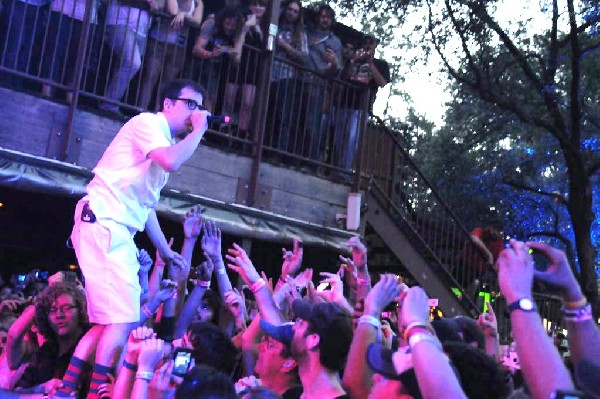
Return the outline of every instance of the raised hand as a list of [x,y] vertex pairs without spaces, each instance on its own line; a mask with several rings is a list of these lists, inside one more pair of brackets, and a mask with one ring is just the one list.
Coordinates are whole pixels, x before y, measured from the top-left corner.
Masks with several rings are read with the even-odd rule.
[[501,251],[496,264],[498,271],[500,289],[508,304],[525,297],[532,298],[532,289],[534,270],[534,264],[533,259],[527,248],[523,242],[511,239],[509,247]]
[[350,247],[351,251],[352,258],[355,266],[360,269],[366,266],[367,262],[367,250],[364,244],[360,240],[359,236],[353,236],[344,244],[349,247]]
[[351,281],[356,281],[358,275],[358,271],[352,259],[339,255],[339,259],[341,263],[338,273],[342,279],[347,274]]
[[186,280],[189,273],[190,266],[181,254],[171,251],[170,257],[166,262],[168,267],[169,275],[170,279],[178,283],[182,283]]
[[228,255],[226,255],[227,260],[231,262],[228,267],[236,272],[241,276],[245,283],[250,286],[257,282],[261,277],[254,266],[243,248],[234,243],[232,248],[228,249]]
[[326,283],[330,284],[332,290],[319,293],[325,299],[329,301],[340,301],[344,299],[343,290],[343,284],[339,275],[336,273],[321,272],[318,274],[324,278],[320,282],[321,284]]
[[233,288],[233,290],[225,292],[225,302],[229,311],[234,317],[237,320],[243,318],[244,321],[247,318],[246,313],[245,299],[243,295],[237,288]]
[[154,296],[161,301],[159,302],[163,302],[174,297],[177,292],[177,282],[165,279],[161,281],[159,292],[158,290]]
[[364,314],[379,318],[383,309],[395,299],[400,293],[402,288],[396,276],[392,274],[384,274],[371,290],[365,298],[364,303]]
[[130,332],[126,346],[126,355],[125,359],[132,364],[137,364],[140,348],[141,342],[148,338],[157,337],[152,328],[144,326],[140,326]]
[[402,304],[402,311],[401,315],[402,325],[403,328],[414,322],[425,322],[429,321],[429,299],[424,290],[421,287],[415,286],[406,290]]
[[541,242],[527,242],[525,245],[530,248],[533,248],[544,253],[546,257],[550,260],[550,266],[544,271],[539,271],[534,269],[534,277],[539,279],[559,288],[564,296],[566,301],[576,301],[584,297],[564,252]]
[[486,301],[486,304],[488,311],[480,314],[477,321],[479,326],[482,330],[485,336],[490,337],[496,337],[498,332],[497,320],[493,309],[490,303]]
[[153,263],[152,259],[149,254],[145,249],[140,249],[138,255],[138,261],[140,265],[140,272],[144,273],[148,273],[149,272],[151,268]]
[[221,231],[214,222],[210,221],[204,221],[202,228],[202,233],[201,246],[204,252],[215,262],[221,259],[222,254],[221,253]]
[[140,347],[138,361],[138,367],[140,371],[154,372],[158,363],[161,361],[164,355],[164,341],[160,339],[156,338],[148,338],[140,343]]
[[309,281],[312,281],[313,272],[313,268],[307,268],[301,272],[293,279],[294,281],[295,286],[301,288],[306,288],[307,285]]
[[303,250],[302,241],[297,238],[293,238],[293,250],[289,251],[282,247],[282,257],[283,259],[281,276],[289,275],[294,277],[300,268],[302,262],[303,256]]
[[201,263],[198,267],[199,273],[199,281],[211,281],[212,277],[215,267],[213,261],[209,258],[211,257],[206,256],[206,261]]
[[196,205],[189,210],[184,216],[183,220],[183,224],[184,236],[188,239],[193,238],[197,238],[200,234],[202,230],[202,208],[200,205]]
[[174,365],[173,359],[166,362],[159,368],[155,372],[153,378],[150,382],[148,388],[148,399],[164,399],[173,398],[176,388],[171,385],[172,373]]
[[100,398],[112,398],[113,387],[115,382],[115,378],[111,373],[107,374],[108,381],[107,382],[100,385],[99,385],[98,389],[98,393]]

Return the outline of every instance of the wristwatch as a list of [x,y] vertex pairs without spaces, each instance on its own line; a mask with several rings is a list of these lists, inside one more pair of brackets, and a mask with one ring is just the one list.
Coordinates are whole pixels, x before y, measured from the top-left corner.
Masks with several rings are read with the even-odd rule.
[[521,310],[525,312],[533,312],[537,310],[535,303],[532,299],[528,298],[522,298],[508,305],[508,309],[510,313],[511,312],[515,310]]

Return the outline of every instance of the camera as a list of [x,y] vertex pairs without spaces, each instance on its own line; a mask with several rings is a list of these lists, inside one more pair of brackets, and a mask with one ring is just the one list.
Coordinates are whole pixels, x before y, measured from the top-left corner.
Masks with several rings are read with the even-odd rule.
[[189,368],[191,362],[192,356],[192,350],[187,348],[176,348],[173,355],[174,363],[172,374],[182,377],[186,374]]
[[533,248],[529,248],[528,252],[532,255],[533,259],[534,265],[535,270],[543,272],[548,270],[551,264],[550,260],[545,253],[537,249]]

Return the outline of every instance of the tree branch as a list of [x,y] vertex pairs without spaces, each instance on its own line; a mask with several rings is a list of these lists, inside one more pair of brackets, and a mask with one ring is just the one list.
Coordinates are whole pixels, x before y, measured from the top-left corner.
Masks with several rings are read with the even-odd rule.
[[520,189],[526,191],[549,197],[553,199],[562,203],[568,203],[568,199],[558,193],[552,192],[544,191],[540,189],[525,185],[525,184],[507,178],[503,178],[502,181],[503,183],[512,187]]

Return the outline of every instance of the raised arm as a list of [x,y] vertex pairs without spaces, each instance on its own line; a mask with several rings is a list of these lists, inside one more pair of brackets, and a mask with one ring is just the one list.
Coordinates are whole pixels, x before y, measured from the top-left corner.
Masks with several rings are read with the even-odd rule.
[[350,349],[343,377],[343,387],[353,399],[362,399],[368,397],[370,390],[373,373],[366,363],[366,355],[368,346],[377,340],[377,336],[381,326],[380,317],[382,310],[400,294],[400,285],[398,280],[395,275],[382,275],[380,280],[369,293],[365,299],[363,315],[359,318]]
[[221,231],[215,223],[207,220],[202,227],[202,236],[201,245],[204,252],[205,258],[210,259],[213,265],[217,281],[219,293],[223,302],[226,300],[225,293],[232,290],[232,285],[227,273],[221,251],[222,251],[222,244]]
[[6,352],[9,368],[12,370],[16,370],[21,364],[26,354],[26,343],[24,339],[25,336],[34,324],[35,314],[35,306],[32,305],[28,306],[11,326],[8,331],[6,346],[3,347]]
[[[527,246],[538,250],[544,253],[551,263],[546,271],[540,271],[534,270],[534,276],[560,289],[564,304],[563,313],[566,327],[568,331],[567,336],[571,360],[576,369],[581,360],[585,360],[600,367],[600,333],[593,316],[591,306],[583,294],[563,251],[540,242],[526,242]],[[573,314],[579,314],[573,318]]]
[[171,249],[160,227],[156,213],[154,209],[150,209],[149,215],[145,225],[145,231],[151,241],[156,248],[160,255],[167,265],[167,266],[173,264],[179,267],[185,267],[186,263],[182,256]]
[[[409,343],[414,368],[422,398],[453,398],[460,399],[466,397],[447,358],[437,337],[431,334],[428,327],[429,315],[428,296],[421,287],[412,287],[406,291],[402,304],[402,324]],[[396,359],[401,353],[395,352],[393,359],[397,370]]]
[[208,127],[207,117],[210,113],[204,110],[196,110],[192,112],[190,119],[192,126],[192,131],[182,140],[170,146],[156,148],[148,153],[148,157],[158,164],[161,168],[168,172],[173,172],[178,170],[184,162],[186,162],[194,153],[199,145],[202,138]]
[[[573,382],[556,348],[549,338],[543,326],[540,316],[535,309],[524,310],[516,307],[510,314],[513,338],[517,344],[517,351],[522,371],[533,398],[549,398],[553,392],[559,389],[573,389]],[[528,247],[522,242],[511,239],[510,246],[501,252],[497,261],[500,289],[510,307],[524,299],[533,303],[532,292],[532,287],[534,271],[534,263]]]
[[285,322],[281,314],[276,306],[271,293],[264,280],[259,274],[244,250],[244,249],[235,243],[232,248],[228,250],[226,257],[229,262],[228,267],[237,272],[248,286],[254,294],[262,319],[274,325],[280,325]]

